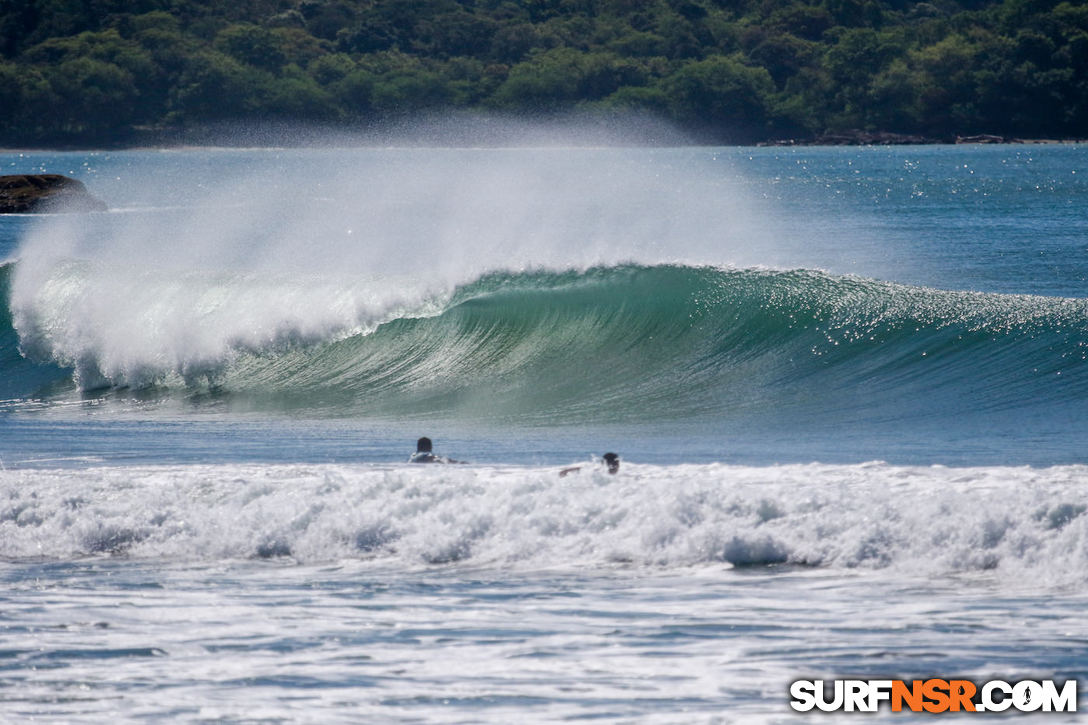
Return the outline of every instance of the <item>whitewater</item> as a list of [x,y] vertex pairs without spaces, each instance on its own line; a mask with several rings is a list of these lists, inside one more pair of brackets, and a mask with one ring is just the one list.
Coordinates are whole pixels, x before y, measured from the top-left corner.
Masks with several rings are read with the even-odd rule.
[[[762,149],[579,147],[566,135],[530,148],[342,148],[0,153],[2,173],[69,173],[109,204],[108,213],[0,217],[0,716],[9,721],[551,722],[585,718],[624,722],[781,722],[802,718],[788,707],[790,681],[857,677],[1088,680],[1088,635],[1081,617],[1088,592],[1088,302],[1087,152],[1080,146]],[[465,465],[415,466],[405,463],[420,434]],[[621,454],[620,472],[610,476],[599,461],[605,450]]]

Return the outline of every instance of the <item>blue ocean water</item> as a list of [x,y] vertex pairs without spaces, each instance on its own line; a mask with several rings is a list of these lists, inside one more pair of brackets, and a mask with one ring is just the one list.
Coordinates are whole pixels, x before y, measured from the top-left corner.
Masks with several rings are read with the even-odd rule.
[[[1088,302],[1088,151],[1078,145],[871,148],[396,148],[204,149],[0,154],[2,172],[73,174],[110,205],[108,213],[0,216],[0,578],[0,712],[8,719],[238,721],[540,721],[763,722],[791,719],[787,683],[802,677],[1086,678],[1083,612],[1087,580]],[[469,465],[421,467],[404,463],[421,434]],[[596,460],[607,449],[622,454],[621,472],[609,476]]]

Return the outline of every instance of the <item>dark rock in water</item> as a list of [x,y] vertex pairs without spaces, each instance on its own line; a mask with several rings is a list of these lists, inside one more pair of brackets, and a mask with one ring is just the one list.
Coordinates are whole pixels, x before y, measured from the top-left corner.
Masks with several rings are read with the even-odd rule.
[[925,137],[917,135],[885,132],[869,132],[856,130],[835,134],[825,134],[817,137],[815,143],[819,145],[917,145],[936,143],[935,139]]
[[956,136],[955,144],[993,144],[1022,143],[1017,139],[1009,139],[1003,136],[986,134],[969,136]]
[[857,130],[853,130],[840,133],[827,133],[807,139],[780,139],[761,142],[758,146],[808,146],[812,145],[823,146],[901,145],[917,145],[938,143],[942,140],[933,138],[916,135],[885,132],[872,132]]
[[82,182],[59,174],[35,174],[31,175],[0,175],[0,213],[78,212],[97,211],[106,211],[108,207],[105,203],[91,195]]

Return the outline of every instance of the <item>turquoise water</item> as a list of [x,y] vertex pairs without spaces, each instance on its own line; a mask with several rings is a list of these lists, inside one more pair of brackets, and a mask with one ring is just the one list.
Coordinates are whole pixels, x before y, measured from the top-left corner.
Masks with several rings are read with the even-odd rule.
[[[862,676],[1085,679],[1088,436],[1088,150],[1075,146],[754,149],[243,149],[0,154],[3,173],[69,172],[110,205],[105,214],[0,217],[0,578],[0,712],[10,719],[95,720],[536,721],[765,722],[791,718],[786,692],[793,678]],[[417,467],[404,462],[422,434],[465,466]],[[594,459],[608,449],[622,454],[621,473],[610,477]]]
[[[48,431],[64,425],[66,446],[82,455],[144,461],[394,461],[423,429],[456,445],[461,456],[488,462],[560,462],[605,448],[638,449],[644,462],[727,461],[750,463],[805,461],[1039,465],[1084,462],[1086,373],[1084,150],[1078,147],[1010,146],[836,149],[216,150],[6,155],[6,170],[72,172],[112,205],[107,214],[2,219],[0,285],[10,304],[0,319],[2,424],[12,430],[7,465],[56,456]],[[150,452],[131,425],[171,440],[170,452]]]

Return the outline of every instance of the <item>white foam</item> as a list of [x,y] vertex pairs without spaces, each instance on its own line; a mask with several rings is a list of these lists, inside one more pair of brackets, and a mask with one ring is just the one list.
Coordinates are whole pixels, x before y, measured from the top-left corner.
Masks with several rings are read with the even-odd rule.
[[1015,582],[1028,575],[1033,586],[1082,587],[1088,583],[1088,520],[1082,487],[1088,467],[990,468],[900,467],[876,463],[846,466],[820,464],[765,467],[713,465],[650,466],[626,464],[618,476],[591,469],[561,479],[554,468],[447,466],[220,465],[216,466],[124,467],[0,472],[0,556],[67,559],[89,555],[118,555],[200,561],[283,555],[307,563],[367,558],[412,568],[462,562],[491,567],[680,567],[727,562],[738,567],[782,563],[836,568],[889,569],[911,575],[945,576],[959,572],[983,572]]
[[421,293],[403,292],[396,279],[375,281],[308,276],[263,277],[248,273],[170,272],[159,269],[122,268],[55,261],[45,269],[33,268],[17,276],[13,317],[25,352],[75,368],[77,381],[84,389],[113,385],[141,386],[163,381],[169,375],[178,375],[191,384],[203,376],[212,379],[240,352],[275,353],[295,344],[307,344],[370,331],[408,309],[422,309]]
[[534,268],[571,269],[622,262],[766,263],[766,222],[756,222],[741,187],[721,160],[663,156],[644,150],[373,150],[183,153],[184,163],[168,166],[159,153],[130,154],[126,181],[109,187],[111,208],[141,207],[132,213],[44,218],[23,239],[12,285],[13,319],[25,349],[79,369],[84,387],[152,383],[171,373],[191,379],[213,370],[241,349],[265,349],[293,340],[327,339],[370,328],[400,313],[432,314],[453,289],[489,271]]

